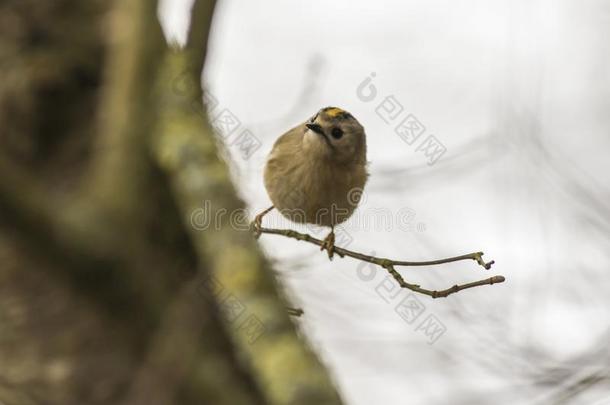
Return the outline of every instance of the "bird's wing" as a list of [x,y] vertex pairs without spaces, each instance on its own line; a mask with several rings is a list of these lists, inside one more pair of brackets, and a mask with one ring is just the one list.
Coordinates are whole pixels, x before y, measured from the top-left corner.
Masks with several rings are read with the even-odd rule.
[[305,130],[304,124],[300,124],[293,128],[278,138],[274,144],[273,148],[269,156],[269,159],[277,158],[280,151],[282,155],[293,156],[294,153],[298,153],[300,149],[303,137]]

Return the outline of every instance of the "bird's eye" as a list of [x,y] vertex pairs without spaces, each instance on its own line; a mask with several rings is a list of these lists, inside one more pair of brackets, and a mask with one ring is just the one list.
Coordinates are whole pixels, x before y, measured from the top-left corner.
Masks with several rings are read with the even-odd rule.
[[335,126],[332,130],[331,134],[335,139],[339,139],[343,136],[343,132],[340,128],[336,127]]

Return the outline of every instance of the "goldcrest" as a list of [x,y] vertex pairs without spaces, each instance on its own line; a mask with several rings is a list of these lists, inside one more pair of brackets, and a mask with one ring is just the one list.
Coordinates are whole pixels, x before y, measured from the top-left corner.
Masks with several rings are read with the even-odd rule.
[[[293,128],[278,138],[267,160],[264,172],[264,183],[273,206],[260,215],[263,215],[274,207],[285,217],[295,222],[315,224],[330,227],[331,231],[324,241],[322,248],[327,250],[331,259],[334,251],[334,226],[347,220],[358,206],[368,176],[366,154],[366,138],[363,126],[348,112],[336,107],[327,107],[320,110],[308,120]],[[256,221],[260,224],[261,217],[257,217]]]

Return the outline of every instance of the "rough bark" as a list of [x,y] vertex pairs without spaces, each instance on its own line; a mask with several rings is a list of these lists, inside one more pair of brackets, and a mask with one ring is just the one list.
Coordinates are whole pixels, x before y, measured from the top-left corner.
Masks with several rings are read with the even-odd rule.
[[[207,199],[214,209],[238,210],[245,208],[230,180],[228,166],[218,155],[223,146],[217,142],[202,109],[200,79],[214,3],[207,1],[196,1],[189,43],[184,51],[166,47],[156,17],[156,2],[140,0],[78,2],[59,0],[46,5],[29,0],[13,0],[0,3],[0,135],[0,400],[5,405],[40,404],[264,404],[336,404],[341,403],[324,368],[294,329],[270,267],[249,232],[229,226],[228,217],[216,228],[198,232],[190,224],[191,213]],[[226,297],[235,297],[261,324],[265,331],[254,343],[247,324],[226,310]],[[191,84],[176,92],[175,82],[183,79]]]

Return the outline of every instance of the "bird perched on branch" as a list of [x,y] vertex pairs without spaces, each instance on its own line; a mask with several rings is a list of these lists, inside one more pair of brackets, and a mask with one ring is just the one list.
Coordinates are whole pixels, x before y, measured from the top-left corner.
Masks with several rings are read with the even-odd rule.
[[361,124],[348,112],[336,107],[327,107],[320,110],[313,116],[278,138],[269,155],[264,172],[264,184],[273,205],[258,215],[253,223],[255,233],[259,237],[263,216],[275,208],[285,217],[295,222],[315,224],[330,227],[331,231],[324,240],[321,250],[326,249],[331,260],[334,252],[334,227],[348,219],[359,204],[367,178],[366,143],[365,131]]

